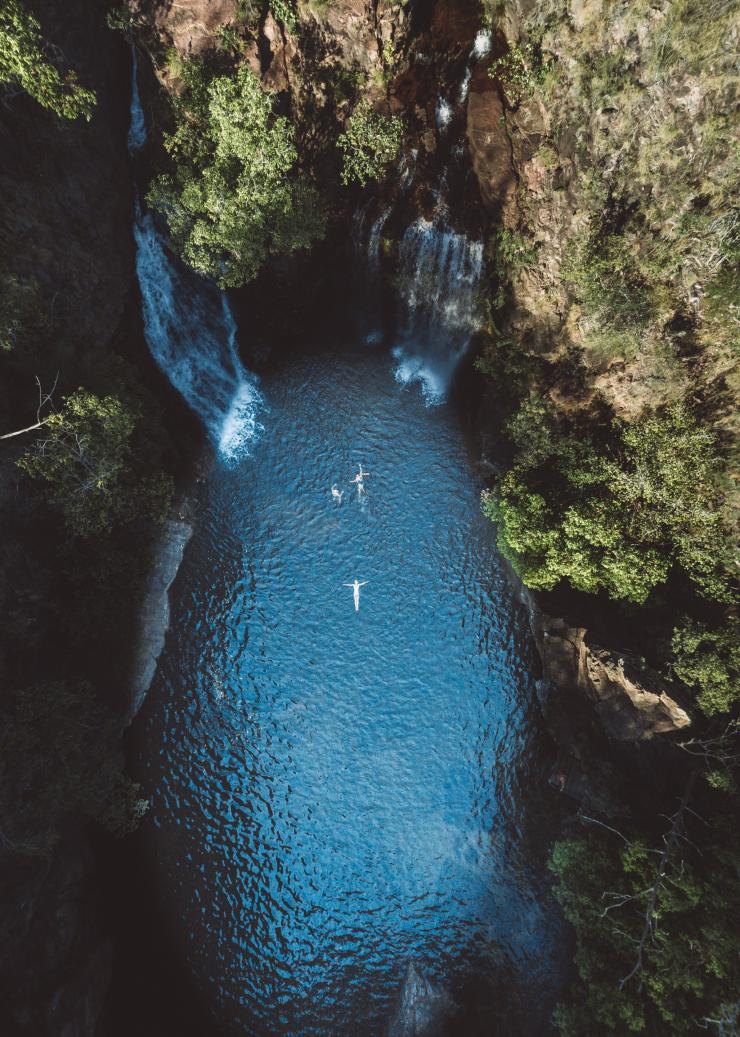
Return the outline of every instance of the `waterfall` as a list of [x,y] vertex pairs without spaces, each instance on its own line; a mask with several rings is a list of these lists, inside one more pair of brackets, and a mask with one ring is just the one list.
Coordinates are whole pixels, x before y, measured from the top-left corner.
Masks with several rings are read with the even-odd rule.
[[490,51],[492,43],[492,36],[490,31],[482,30],[477,33],[467,61],[465,72],[459,89],[458,100],[463,105],[467,99],[471,80],[473,67],[478,60],[487,55]]
[[199,277],[175,262],[150,213],[142,215],[137,206],[134,234],[136,243],[136,268],[141,292],[145,335],[151,353],[156,363],[201,420],[224,458],[234,459],[244,454],[259,428],[256,415],[260,397],[254,378],[246,372],[238,356],[236,345],[236,325],[226,297],[213,282]]
[[132,45],[132,82],[131,91],[130,122],[127,140],[128,152],[132,155],[143,147],[146,141],[146,124],[140,97],[138,82],[138,67],[136,47]]
[[442,130],[446,128],[451,120],[453,112],[451,106],[447,100],[440,96],[438,99],[435,111],[435,119],[438,130]]
[[401,341],[392,351],[396,361],[395,376],[402,385],[419,383],[428,405],[436,404],[444,399],[459,361],[466,352],[477,315],[476,293],[483,266],[483,243],[423,219],[419,219],[406,230],[400,246],[400,256],[402,304]]
[[[257,414],[261,399],[254,376],[247,372],[239,359],[236,342],[237,327],[226,296],[213,281],[200,277],[175,259],[150,213],[143,212],[137,196],[135,208],[134,235],[136,247],[136,269],[141,295],[145,337],[151,354],[158,366],[200,419],[225,460],[235,460],[247,453],[249,445],[260,429]],[[128,139],[129,153],[133,156],[146,142],[146,127],[137,84],[136,48],[133,52],[131,118]]]

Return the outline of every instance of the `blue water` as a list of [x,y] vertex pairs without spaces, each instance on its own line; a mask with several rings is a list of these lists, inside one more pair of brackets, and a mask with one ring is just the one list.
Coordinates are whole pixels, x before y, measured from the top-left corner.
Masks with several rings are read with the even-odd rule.
[[[544,1035],[558,980],[558,924],[548,892],[537,833],[549,808],[544,753],[533,691],[533,659],[522,608],[515,601],[495,548],[493,527],[479,512],[480,484],[453,408],[427,406],[417,387],[399,387],[388,355],[349,330],[307,347],[262,380],[261,431],[248,458],[210,471],[196,530],[174,588],[171,633],[137,732],[137,766],[152,804],[146,827],[171,942],[180,947],[193,981],[210,1006],[215,1032],[272,1037],[384,1037],[410,959],[448,991],[457,1011],[472,1013],[485,1033],[504,1015],[517,1033]],[[350,481],[360,462],[370,473],[362,501]],[[358,614],[343,583],[366,579]],[[345,491],[341,506],[330,495],[334,482]]]

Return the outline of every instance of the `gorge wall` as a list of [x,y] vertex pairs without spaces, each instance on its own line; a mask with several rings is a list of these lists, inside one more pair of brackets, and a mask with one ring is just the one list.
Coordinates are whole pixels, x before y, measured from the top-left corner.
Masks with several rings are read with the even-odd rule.
[[[607,414],[630,424],[650,409],[690,396],[735,456],[737,376],[712,294],[721,294],[725,260],[714,246],[733,229],[722,224],[722,195],[730,176],[722,119],[732,102],[725,58],[717,56],[716,35],[728,26],[701,22],[693,58],[667,4],[505,0],[484,11],[476,0],[394,3],[372,0],[300,0],[295,7],[224,0],[131,0],[135,42],[152,62],[141,62],[141,89],[154,140],[144,160],[156,168],[167,109],[157,85],[178,92],[166,52],[220,59],[227,51],[251,67],[295,126],[301,161],[326,191],[333,229],[321,254],[329,257],[357,204],[369,205],[373,216],[394,207],[379,236],[379,253],[389,272],[397,262],[399,238],[412,221],[444,210],[452,227],[488,239],[489,298],[496,302],[475,347],[497,374],[482,392],[477,417],[485,461],[502,472],[501,434],[520,367],[507,363],[503,344],[514,342],[530,363],[526,378],[558,417],[584,430]],[[92,122],[61,124],[21,95],[0,109],[0,129],[8,144],[0,173],[6,200],[2,226],[2,283],[31,313],[34,347],[23,345],[3,360],[2,404],[9,429],[31,422],[36,406],[35,377],[64,396],[82,384],[107,392],[111,384],[139,382],[148,421],[157,426],[165,465],[177,471],[197,441],[180,408],[150,364],[140,333],[131,228],[133,199],[126,141],[130,55],[126,40],[105,27],[106,2],[33,3],[47,35],[99,97]],[[556,594],[537,601],[532,622],[543,664],[542,704],[562,746],[555,781],[582,802],[600,798],[597,753],[682,729],[694,718],[683,689],[668,681],[654,637],[599,598]],[[44,854],[22,854],[2,836],[4,1033],[71,1037],[97,1033],[112,951],[99,922],[93,856],[77,825],[69,824]],[[0,670],[8,686],[48,679],[66,665],[75,671],[81,639],[69,642],[51,602],[56,594],[79,603],[85,588],[59,585],[54,525],[31,523],[32,499],[19,498],[12,450],[2,465],[2,508],[6,522],[1,599],[6,631]],[[617,336],[597,305],[584,303],[583,272],[576,264],[591,222],[616,199],[639,267],[636,283],[650,282],[655,307],[628,335]],[[340,189],[336,138],[359,96],[405,120],[404,177],[397,170],[365,196]],[[275,291],[310,265],[299,257],[293,266],[276,263],[234,302],[237,308],[261,296],[262,328],[286,320]],[[114,710],[125,714],[125,638],[118,633],[115,675],[94,655],[87,676],[104,685]]]
[[[106,3],[72,2],[62,5],[43,1],[33,5],[47,33],[65,59],[97,93],[98,103],[91,122],[62,123],[23,94],[6,99],[0,111],[0,133],[3,139],[0,175],[4,200],[0,236],[3,331],[20,311],[22,331],[1,359],[0,399],[4,433],[33,423],[38,403],[37,377],[45,393],[57,384],[58,396],[99,380],[131,300],[133,253],[130,231],[132,195],[125,147],[127,54],[105,25]],[[0,839],[0,876],[2,925],[0,1030],[6,1034],[93,1034],[108,985],[112,950],[100,927],[94,858],[86,837],[75,824],[38,833],[38,846],[17,846],[10,818],[23,806],[26,788],[6,745],[2,770],[3,835]],[[58,677],[65,667],[78,670],[57,609],[64,538],[34,506],[14,462],[25,443],[17,439],[4,444],[1,466],[3,539],[0,602],[4,635],[0,652],[0,680],[6,697],[11,689]]]

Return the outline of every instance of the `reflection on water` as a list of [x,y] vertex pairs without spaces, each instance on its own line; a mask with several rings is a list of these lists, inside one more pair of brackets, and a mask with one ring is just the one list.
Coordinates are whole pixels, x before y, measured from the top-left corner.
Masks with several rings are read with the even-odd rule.
[[[214,1031],[265,1037],[384,1037],[411,960],[463,1010],[471,1008],[486,1034],[503,1007],[527,1034],[545,1034],[555,980],[557,925],[542,873],[524,836],[530,811],[541,810],[538,742],[525,622],[503,576],[455,414],[398,388],[385,355],[341,341],[290,361],[261,385],[269,410],[251,458],[212,471],[200,520],[177,582],[169,642],[137,731],[138,768],[153,803],[147,829],[169,927],[215,1014]],[[361,462],[369,472],[364,503],[349,482]],[[366,579],[358,614],[343,583]],[[341,505],[330,494],[333,483],[346,491]]]

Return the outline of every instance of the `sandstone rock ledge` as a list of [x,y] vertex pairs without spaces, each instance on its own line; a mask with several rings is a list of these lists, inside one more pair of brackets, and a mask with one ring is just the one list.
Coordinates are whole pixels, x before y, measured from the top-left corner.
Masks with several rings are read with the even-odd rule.
[[619,741],[643,741],[656,735],[677,731],[690,725],[691,719],[675,700],[659,676],[642,665],[628,653],[620,653],[586,642],[586,628],[569,626],[564,620],[533,612],[531,622],[541,660],[548,693],[578,691],[591,703],[604,731],[609,738]]

